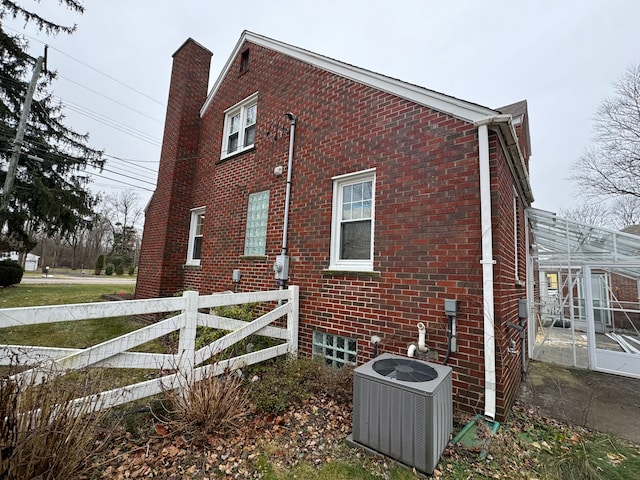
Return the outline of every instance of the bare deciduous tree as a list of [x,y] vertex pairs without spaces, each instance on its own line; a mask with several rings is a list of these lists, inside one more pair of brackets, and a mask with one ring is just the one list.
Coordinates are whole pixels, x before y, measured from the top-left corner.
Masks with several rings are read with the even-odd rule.
[[595,203],[585,203],[569,209],[561,209],[559,213],[561,217],[587,224],[604,227],[608,227],[612,226],[610,216],[610,212],[606,204],[601,202]]
[[119,268],[126,269],[135,268],[137,260],[140,241],[140,232],[138,224],[143,217],[143,210],[139,207],[139,195],[132,191],[124,191],[116,194],[106,195],[104,203],[103,217],[109,222],[111,228],[112,240],[111,248],[107,256],[107,261],[113,264],[117,273]]
[[584,196],[620,196],[640,197],[640,64],[628,68],[624,75],[614,85],[615,96],[605,99],[596,113],[594,129],[595,135],[593,145],[574,165],[571,177],[581,188]]
[[622,229],[631,225],[636,225],[640,224],[640,198],[633,196],[626,196],[624,197],[620,197],[614,200],[610,208],[611,216],[613,225],[618,229]]
[[621,230],[628,226],[640,224],[640,198],[632,196],[622,196],[609,201],[602,200],[597,202],[588,202],[569,209],[562,209],[558,212],[561,217],[587,224],[617,230]]

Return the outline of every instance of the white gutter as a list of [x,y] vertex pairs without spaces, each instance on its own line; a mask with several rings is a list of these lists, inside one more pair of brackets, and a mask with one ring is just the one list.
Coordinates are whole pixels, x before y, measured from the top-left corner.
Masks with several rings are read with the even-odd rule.
[[496,409],[496,367],[494,321],[494,293],[493,270],[494,263],[492,242],[490,173],[489,154],[488,129],[489,118],[478,126],[479,152],[480,197],[481,203],[481,231],[482,257],[481,261],[483,274],[484,349],[485,359],[485,411],[484,415],[492,420],[495,419]]

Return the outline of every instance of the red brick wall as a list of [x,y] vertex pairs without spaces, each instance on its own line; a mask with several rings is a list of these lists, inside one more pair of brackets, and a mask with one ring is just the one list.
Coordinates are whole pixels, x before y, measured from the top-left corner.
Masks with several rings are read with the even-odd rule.
[[192,173],[197,158],[200,122],[199,110],[207,94],[211,53],[189,38],[174,55],[161,158],[156,189],[145,214],[145,222],[138,273],[138,280],[135,293],[138,298],[146,298],[171,295],[180,289],[183,282],[182,265],[185,261],[190,219],[189,210],[192,206],[191,196],[192,188]]
[[[483,411],[484,365],[480,212],[477,129],[471,124],[324,71],[256,45],[249,45],[249,69],[241,73],[237,57],[201,122],[198,163],[194,164],[193,195],[174,221],[188,231],[189,208],[206,206],[201,266],[185,268],[184,284],[176,284],[174,289],[193,288],[205,293],[232,289],[232,269],[242,270],[241,291],[277,289],[271,266],[281,247],[286,173],[279,177],[273,174],[274,166],[287,166],[288,134],[277,140],[265,134],[275,125],[288,126],[288,121],[277,121],[287,110],[297,115],[288,243],[291,260],[290,283],[301,286],[300,347],[303,353],[310,354],[312,334],[316,329],[358,339],[358,362],[368,361],[373,355],[372,334],[381,337],[380,351],[405,354],[409,343],[417,341],[417,322],[426,323],[428,344],[443,362],[447,344],[444,298],[459,300],[458,335],[459,352],[451,355],[449,364],[454,368],[454,396],[457,407],[470,412]],[[328,272],[331,228],[332,177],[375,167],[376,171],[374,274]],[[220,162],[224,110],[259,91],[255,148]],[[269,189],[270,193],[266,257],[243,257],[248,194]],[[492,133],[492,175],[495,186],[504,187],[495,179],[506,173],[506,183],[513,181],[497,146],[496,134]],[[186,257],[186,242],[176,246],[183,251],[172,268],[181,269]],[[498,241],[496,250],[499,263],[510,253],[497,250],[506,247]],[[512,302],[511,297],[501,305],[500,315],[510,319],[506,313]],[[501,268],[496,269],[497,284],[509,282]],[[493,200],[497,216],[504,197],[501,192]],[[510,392],[513,375],[499,387]],[[501,406],[509,403],[499,391]],[[499,359],[512,360],[503,354],[501,343]],[[498,333],[503,343],[507,333]]]
[[[517,234],[514,233],[514,186],[510,166],[495,134],[491,144],[492,162],[492,220],[494,255],[496,261],[494,272],[496,371],[499,395],[497,399],[497,411],[499,416],[504,415],[515,399],[521,378],[521,351],[523,347],[518,330],[507,325],[508,321],[519,326],[518,301],[526,298],[526,238],[523,195],[516,190]],[[515,342],[515,349],[510,351],[510,341]]]
[[[621,309],[636,310],[639,299],[638,290],[638,283],[636,279],[617,274],[611,274],[610,279],[612,294],[610,294],[609,303],[612,308]],[[626,329],[631,331],[635,328],[640,328],[640,313],[624,312],[612,312],[612,320],[616,329]]]

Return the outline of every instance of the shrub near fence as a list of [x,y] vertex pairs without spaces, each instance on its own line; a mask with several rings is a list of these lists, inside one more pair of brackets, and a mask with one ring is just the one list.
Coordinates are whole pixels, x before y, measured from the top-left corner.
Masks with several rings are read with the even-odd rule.
[[8,259],[0,261],[0,287],[6,287],[12,285],[18,284],[21,282],[23,274],[23,269],[18,262]]

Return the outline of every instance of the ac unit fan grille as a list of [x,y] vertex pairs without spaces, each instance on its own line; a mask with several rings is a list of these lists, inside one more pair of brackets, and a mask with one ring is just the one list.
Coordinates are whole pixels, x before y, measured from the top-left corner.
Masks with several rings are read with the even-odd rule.
[[424,382],[433,380],[437,378],[438,374],[435,369],[421,362],[409,359],[401,358],[388,358],[373,362],[373,370],[378,373],[388,378],[394,378],[401,381],[412,382]]

